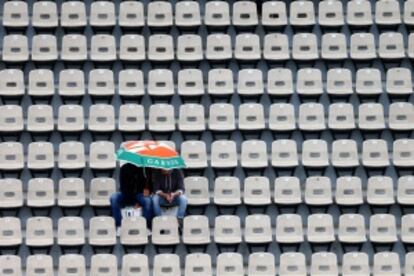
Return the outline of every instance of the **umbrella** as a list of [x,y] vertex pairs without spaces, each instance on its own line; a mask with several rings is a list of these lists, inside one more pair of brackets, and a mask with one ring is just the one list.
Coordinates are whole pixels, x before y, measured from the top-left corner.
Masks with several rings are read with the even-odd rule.
[[118,160],[128,162],[140,167],[147,167],[164,169],[185,168],[185,163],[182,157],[178,154],[176,150],[165,143],[161,142],[153,141],[129,141],[121,144],[120,148],[116,154]]

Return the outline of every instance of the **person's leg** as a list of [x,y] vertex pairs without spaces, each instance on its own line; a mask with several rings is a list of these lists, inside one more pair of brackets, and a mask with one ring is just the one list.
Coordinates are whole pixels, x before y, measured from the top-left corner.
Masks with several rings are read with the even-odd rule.
[[161,201],[162,203],[164,199],[158,195],[156,194],[152,196],[153,212],[154,216],[161,216]]
[[181,195],[176,197],[172,203],[174,205],[178,206],[177,218],[179,219],[183,219],[185,215],[187,206],[187,200],[185,195],[183,194]]
[[148,226],[150,226],[152,221],[153,213],[152,208],[153,210],[151,198],[150,196],[145,196],[141,193],[140,193],[136,195],[137,202],[141,205],[142,209],[142,213],[143,217],[145,217]]
[[123,204],[124,198],[124,197],[121,192],[115,192],[117,193],[113,193],[110,198],[110,203],[111,207],[112,215],[113,216],[117,227],[121,226],[122,219],[121,208]]

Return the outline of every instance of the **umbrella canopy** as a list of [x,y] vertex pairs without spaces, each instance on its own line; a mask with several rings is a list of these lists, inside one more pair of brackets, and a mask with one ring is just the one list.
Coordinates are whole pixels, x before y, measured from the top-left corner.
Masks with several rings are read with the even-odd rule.
[[177,152],[177,151],[165,143],[161,142],[153,141],[129,141],[123,143],[119,149],[116,154],[118,160],[128,162],[140,167],[147,167],[164,169],[185,168],[185,163],[183,159]]

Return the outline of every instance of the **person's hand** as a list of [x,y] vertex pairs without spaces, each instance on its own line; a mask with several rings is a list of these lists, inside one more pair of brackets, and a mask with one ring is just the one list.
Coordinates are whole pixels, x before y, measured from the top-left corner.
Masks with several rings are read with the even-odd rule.
[[171,203],[171,195],[168,193],[166,193],[165,196],[165,200],[169,203]]
[[143,192],[143,196],[149,196],[150,194],[150,193],[149,189],[144,189]]
[[170,203],[172,203],[176,197],[178,195],[175,193],[171,193],[170,196],[170,201],[171,199]]

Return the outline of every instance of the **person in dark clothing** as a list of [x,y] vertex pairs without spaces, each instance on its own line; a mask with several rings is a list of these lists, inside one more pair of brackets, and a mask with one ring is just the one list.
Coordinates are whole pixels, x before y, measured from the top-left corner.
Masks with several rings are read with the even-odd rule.
[[185,194],[182,171],[175,169],[173,170],[159,170],[153,173],[153,190],[155,194],[152,198],[154,214],[156,216],[161,216],[161,206],[178,206],[177,218],[181,220],[184,218],[187,206],[187,200]]
[[153,215],[152,208],[151,195],[152,191],[151,186],[151,169],[138,167],[132,164],[126,163],[120,169],[120,174],[119,178],[120,182],[120,191],[113,194],[110,199],[112,214],[115,220],[117,228],[121,226],[122,217],[120,209],[126,206],[139,204],[141,206],[143,215],[146,219],[148,227],[150,225]]

